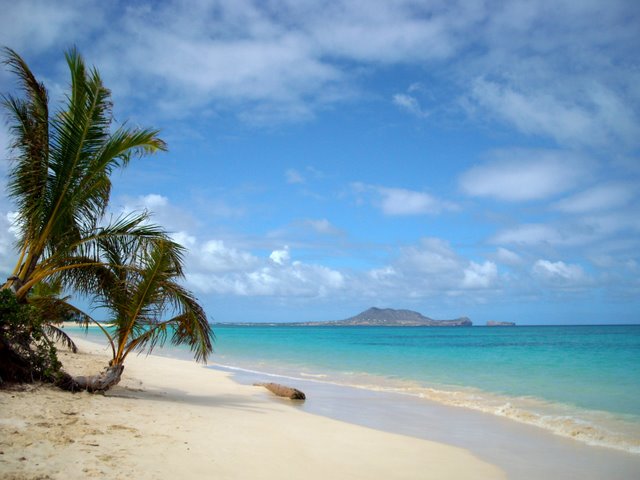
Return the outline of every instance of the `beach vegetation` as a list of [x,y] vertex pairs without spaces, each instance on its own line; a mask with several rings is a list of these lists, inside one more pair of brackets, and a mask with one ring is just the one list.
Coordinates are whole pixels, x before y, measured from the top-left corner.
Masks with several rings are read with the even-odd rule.
[[[212,351],[213,332],[204,311],[194,296],[177,282],[183,275],[183,247],[169,240],[156,243],[148,249],[116,240],[104,243],[103,251],[108,262],[96,268],[94,274],[87,280],[81,274],[77,279],[77,288],[91,292],[100,292],[98,299],[100,307],[107,309],[110,313],[110,320],[102,324],[84,316],[81,321],[86,327],[93,323],[99,327],[106,337],[111,348],[112,358],[107,368],[101,374],[89,377],[73,378],[66,374],[59,384],[64,388],[71,390],[105,391],[120,381],[126,357],[133,351],[151,353],[156,346],[161,346],[168,341],[175,345],[188,344],[197,361],[205,361]],[[171,312],[170,318],[165,319],[166,312]]]
[[110,91],[104,86],[97,69],[88,69],[76,49],[68,50],[66,58],[71,78],[70,90],[61,109],[51,114],[47,89],[34,75],[25,62],[14,50],[4,48],[5,64],[18,78],[23,96],[3,95],[2,103],[8,115],[11,138],[12,163],[9,173],[8,194],[15,204],[17,217],[14,225],[18,232],[18,255],[14,269],[2,288],[11,288],[19,301],[25,300],[30,290],[39,282],[56,277],[64,284],[67,273],[100,262],[99,239],[111,236],[122,236],[143,241],[165,236],[161,230],[147,225],[143,214],[105,224],[103,220],[109,201],[111,190],[110,176],[114,170],[125,167],[133,157],[146,155],[167,148],[154,129],[130,128],[125,125],[112,129],[112,105]]
[[[60,378],[60,384],[72,384],[70,375],[59,371],[52,340],[61,340],[74,350],[73,341],[56,325],[65,320],[74,320],[86,325],[94,321],[88,315],[71,305],[62,294],[68,291],[96,298],[113,313],[114,334],[105,331],[114,352],[110,368],[121,373],[124,360],[130,351],[147,347],[149,351],[169,335],[174,343],[189,343],[198,359],[204,360],[211,351],[211,331],[203,311],[193,296],[176,282],[183,276],[182,248],[171,240],[164,229],[150,223],[147,211],[105,219],[110,197],[112,172],[127,166],[132,158],[167,150],[156,129],[113,125],[113,107],[110,93],[95,68],[88,68],[76,49],[72,48],[65,55],[71,78],[70,88],[60,109],[50,113],[48,92],[43,83],[39,82],[24,60],[11,48],[3,48],[4,63],[18,79],[21,96],[2,95],[2,105],[7,112],[10,135],[11,163],[8,175],[8,194],[15,204],[17,242],[15,267],[0,289],[9,315],[3,321],[3,347],[20,357],[27,345],[32,344],[51,357],[50,367],[33,371],[32,378]],[[170,320],[161,321],[161,315],[167,305],[177,312]]]
[[46,333],[47,326],[37,307],[19,301],[10,289],[0,290],[0,384],[33,382],[37,380],[52,381],[56,379],[60,370],[60,363],[57,358],[55,345]]

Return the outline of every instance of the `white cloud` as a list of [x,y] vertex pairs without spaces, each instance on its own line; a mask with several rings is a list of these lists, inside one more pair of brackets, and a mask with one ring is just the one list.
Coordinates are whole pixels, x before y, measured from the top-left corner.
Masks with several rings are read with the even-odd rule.
[[406,189],[376,186],[359,183],[354,183],[351,188],[358,194],[366,193],[373,194],[373,204],[382,210],[384,214],[392,216],[402,216],[432,214],[438,214],[444,211],[454,211],[459,208],[454,203],[439,199],[425,192],[420,192]]
[[458,255],[445,240],[433,238],[423,239],[418,245],[401,248],[397,259],[389,264],[360,273],[343,271],[316,264],[305,263],[294,259],[289,247],[274,250],[264,258],[229,246],[218,240],[207,241],[203,247],[193,249],[191,255],[192,260],[186,280],[194,291],[207,294],[243,296],[260,296],[323,297],[330,294],[353,297],[360,296],[382,298],[428,298],[438,295],[460,294],[464,291],[471,296],[497,288],[500,282],[497,265],[490,261],[478,262],[472,261]]
[[193,256],[197,259],[199,266],[193,265],[194,268],[199,269],[203,268],[210,272],[215,273],[230,272],[255,268],[260,263],[258,258],[247,252],[242,251],[226,246],[222,240],[209,240],[203,244],[200,248],[193,250]]
[[388,215],[408,215],[431,214],[438,213],[443,209],[444,204],[431,195],[425,193],[396,188],[381,188],[377,190],[382,195],[381,205],[382,211]]
[[403,247],[400,251],[398,258],[391,264],[384,267],[370,270],[368,276],[370,283],[369,290],[383,297],[389,294],[415,298],[426,298],[441,294],[458,295],[465,292],[471,297],[480,290],[488,291],[499,286],[500,280],[497,266],[494,262],[486,261],[480,263],[464,258],[454,251],[447,241],[436,238],[423,238],[418,245]]
[[482,265],[471,261],[468,267],[464,271],[464,277],[462,283],[462,287],[466,289],[484,289],[492,287],[495,283],[498,277],[498,273],[496,264],[486,260]]
[[[2,16],[0,16],[0,45],[8,46],[22,54],[69,43],[69,33],[73,32],[76,38],[82,38],[90,31],[99,27],[104,18],[104,11],[100,7],[100,2],[93,1],[83,2],[82,7],[76,2],[52,2],[45,0],[23,0],[19,2],[2,2]],[[87,15],[86,11],[91,11],[91,15]]]
[[111,206],[119,211],[120,214],[128,214],[135,212],[147,211],[150,215],[150,223],[157,224],[161,226],[172,234],[187,235],[186,232],[194,228],[197,223],[190,212],[171,203],[167,197],[160,194],[152,193],[131,198],[127,196],[119,198],[111,202]]
[[6,215],[6,219],[8,223],[8,229],[7,227],[8,232],[12,234],[16,241],[20,236],[20,232],[19,225],[23,222],[19,222],[19,215],[17,211],[9,211]]
[[578,222],[570,222],[558,224],[524,224],[502,230],[492,237],[490,241],[495,244],[506,244],[517,245],[523,247],[581,247],[600,240],[608,234],[603,227],[597,225],[593,222],[587,222],[583,220]]
[[566,143],[585,142],[599,144],[604,140],[597,129],[599,125],[594,122],[590,112],[573,104],[563,105],[562,100],[545,93],[526,94],[501,85],[483,80],[477,80],[472,91],[472,95],[479,104],[513,125],[524,133],[551,136],[562,144]]
[[205,244],[205,249],[214,250],[215,258],[211,255],[203,262],[191,269],[187,276],[187,281],[195,291],[220,295],[261,296],[323,297],[333,292],[337,292],[343,288],[346,280],[343,273],[320,265],[306,264],[299,261],[290,261],[289,249],[274,250],[266,260],[245,252],[227,247],[220,241],[211,240]]
[[639,190],[638,186],[628,183],[608,183],[590,188],[558,202],[554,206],[559,210],[569,213],[588,213],[608,210],[625,206],[636,196]]
[[269,258],[275,263],[279,265],[283,265],[290,262],[290,258],[289,247],[285,246],[283,249],[275,250],[270,254]]
[[428,116],[429,112],[421,107],[420,103],[416,97],[406,94],[399,93],[394,95],[393,96],[393,103],[399,107],[412,114],[416,116],[424,118]]
[[558,1],[551,12],[546,1],[510,2],[499,7],[486,3],[486,24],[477,30],[478,37],[469,41],[485,46],[485,50],[457,67],[458,72],[470,78],[468,94],[473,110],[482,123],[489,118],[498,120],[526,134],[554,140],[561,145],[576,147],[609,147],[622,148],[637,147],[640,134],[637,112],[640,92],[631,85],[638,82],[638,73],[626,60],[633,50],[631,38],[638,37],[631,24],[638,21],[640,11],[625,0],[606,3]]
[[[357,75],[347,64],[396,64],[448,58],[458,47],[465,26],[474,23],[468,7],[463,13],[410,1],[379,1],[370,7],[351,2],[278,2],[276,7],[255,1],[217,2],[195,2],[185,9],[180,2],[162,2],[153,6],[135,5],[119,8],[100,1],[79,9],[76,1],[57,1],[55,7],[44,1],[27,0],[10,5],[0,24],[0,43],[13,46],[23,52],[28,48],[40,51],[55,45],[75,43],[97,64],[116,96],[125,95],[136,100],[146,96],[154,99],[155,113],[182,117],[185,111],[214,107],[217,111],[232,109],[245,121],[260,124],[313,118],[315,110],[325,104],[344,100],[358,94]],[[92,13],[89,20],[82,12],[88,8]],[[149,87],[141,90],[142,81]]]
[[[581,216],[567,220],[550,223],[539,223],[523,224],[501,230],[488,240],[493,244],[508,244],[532,247],[541,247],[546,246],[567,248],[591,246],[596,246],[606,241],[614,241],[626,244],[630,240],[635,244],[634,240],[640,231],[640,215],[636,209],[622,210]],[[620,239],[615,237],[623,235]]]
[[17,253],[14,248],[14,246],[16,239],[16,232],[14,227],[15,215],[13,212],[9,212],[2,215],[0,215],[0,275],[3,275],[3,279],[8,277],[17,259]]
[[589,177],[593,168],[593,163],[586,159],[569,152],[549,150],[512,150],[506,151],[494,152],[495,159],[482,165],[476,166],[462,174],[459,181],[462,189],[468,195],[493,198],[509,201],[526,201],[546,199],[568,191]]
[[394,281],[399,275],[395,268],[388,266],[382,268],[370,270],[367,275],[377,283],[385,283],[389,281]]
[[[152,98],[155,109],[169,115],[184,116],[186,110],[233,110],[241,118],[253,123],[269,124],[269,120],[308,120],[322,106],[358,96],[362,74],[390,65],[406,65],[437,70],[448,86],[469,90],[461,93],[486,113],[506,121],[525,132],[575,143],[601,142],[603,138],[637,142],[638,126],[633,102],[638,102],[637,75],[632,64],[621,60],[634,43],[637,12],[625,1],[609,1],[605,10],[600,2],[556,2],[552,13],[545,2],[424,2],[413,0],[377,0],[366,3],[346,1],[279,1],[274,4],[247,0],[228,2],[192,2],[187,9],[178,1],[117,6],[109,2],[64,1],[25,0],[5,4],[0,22],[0,42],[22,51],[45,52],[54,46],[76,44],[99,66],[117,97],[126,95],[130,99]],[[415,113],[425,114],[411,88],[396,101]],[[475,55],[456,55],[472,47]],[[151,88],[139,88],[143,81]]]
[[[105,76],[123,91],[135,92],[139,80],[156,85],[152,93],[165,103],[165,115],[173,115],[212,104],[219,110],[234,109],[239,117],[250,123],[267,124],[271,121],[304,120],[311,118],[313,104],[322,101],[323,92],[338,91],[345,75],[332,64],[320,58],[309,34],[300,28],[292,30],[286,23],[280,23],[268,10],[249,2],[222,3],[217,5],[195,4],[186,9],[176,2],[155,5],[153,12],[131,8],[118,30],[106,35],[103,42],[96,48],[98,59]],[[111,52],[116,48],[125,58],[114,58]]]
[[590,280],[581,266],[574,264],[567,264],[562,261],[553,262],[541,259],[536,261],[532,268],[532,272],[534,276],[547,282],[564,286],[574,286],[583,285]]
[[472,8],[456,12],[437,5],[411,1],[378,1],[364,5],[357,2],[344,2],[321,3],[315,1],[310,11],[308,4],[298,10],[309,25],[309,29],[321,51],[335,54],[340,57],[362,62],[394,63],[446,58],[453,54],[460,45],[458,36],[464,28],[473,23],[478,13]]
[[[136,209],[147,208],[155,212],[154,219],[163,219],[162,225],[176,232],[171,234],[172,238],[188,248],[187,261],[187,282],[194,291],[206,294],[247,296],[268,296],[321,297],[344,287],[345,274],[321,265],[309,264],[293,260],[289,246],[274,249],[266,256],[257,255],[245,248],[237,247],[234,243],[217,238],[202,240],[190,232],[195,224],[181,208],[173,205],[167,197],[156,194],[150,194],[127,200],[128,204],[122,209],[126,212]],[[327,220],[308,221],[319,230],[330,233],[333,227]],[[176,228],[184,223],[188,228]]]
[[188,249],[196,245],[196,238],[186,232],[182,231],[177,231],[179,232],[174,232],[170,234],[171,239],[175,242],[179,244]]
[[520,265],[523,261],[520,255],[508,249],[501,247],[496,250],[495,259],[500,263],[511,266],[516,266]]
[[518,226],[506,229],[499,232],[493,237],[491,241],[498,244],[513,244],[526,245],[555,244],[563,242],[563,237],[557,229],[549,225],[541,224],[524,224]]
[[406,247],[401,250],[401,255],[398,262],[402,267],[403,271],[411,270],[423,274],[436,276],[453,272],[457,273],[461,271],[460,267],[460,261],[456,254],[451,248],[448,242],[437,238],[426,238],[421,240],[419,245],[410,247]]
[[148,194],[148,195],[140,197],[140,200],[143,205],[150,210],[154,210],[155,208],[159,208],[164,207],[168,205],[168,198],[164,196],[157,194]]

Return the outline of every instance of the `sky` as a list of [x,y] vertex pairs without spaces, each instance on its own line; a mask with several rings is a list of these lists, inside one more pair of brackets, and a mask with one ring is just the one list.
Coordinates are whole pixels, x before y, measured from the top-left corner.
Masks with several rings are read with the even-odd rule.
[[[347,318],[372,306],[411,309],[438,320],[468,316],[478,326],[490,320],[535,324],[640,323],[640,3],[635,0],[414,1],[402,0],[332,1],[72,1],[0,0],[0,44],[15,49],[48,87],[53,108],[61,106],[69,81],[64,52],[76,45],[88,64],[96,66],[113,97],[115,121],[129,125],[158,128],[170,151],[138,160],[115,174],[109,216],[146,208],[187,249],[185,285],[199,298],[213,322],[321,321]],[[8,275],[15,262],[12,203],[6,196],[6,173],[10,167],[9,135],[4,112],[0,124],[0,171],[4,194],[0,200],[0,275]],[[0,71],[0,93],[15,93],[15,80],[4,66]]]

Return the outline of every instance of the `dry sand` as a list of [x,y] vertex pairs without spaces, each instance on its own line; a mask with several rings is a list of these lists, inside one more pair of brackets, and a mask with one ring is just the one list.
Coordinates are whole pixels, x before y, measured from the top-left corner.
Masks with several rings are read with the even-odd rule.
[[[0,479],[65,479],[98,478],[121,479],[299,479],[494,479],[507,478],[500,469],[479,459],[466,450],[438,443],[387,433],[302,412],[285,400],[273,396],[263,388],[236,384],[226,373],[204,368],[192,362],[155,356],[132,356],[127,361],[122,382],[104,395],[83,393],[71,394],[49,386],[31,386],[22,390],[0,390]],[[81,354],[61,354],[66,369],[75,374],[95,374],[106,365],[108,352],[98,345],[79,339]]]

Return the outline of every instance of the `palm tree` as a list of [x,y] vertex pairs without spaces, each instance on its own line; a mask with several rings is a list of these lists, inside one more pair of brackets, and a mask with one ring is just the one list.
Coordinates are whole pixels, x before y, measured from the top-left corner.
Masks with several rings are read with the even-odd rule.
[[[124,361],[132,351],[151,353],[155,346],[163,345],[169,338],[173,345],[188,344],[195,355],[196,360],[205,362],[212,351],[213,332],[204,311],[192,294],[176,282],[183,277],[183,247],[169,240],[157,242],[149,247],[116,239],[107,239],[102,242],[101,249],[105,258],[104,265],[94,267],[91,277],[96,284],[87,283],[84,270],[74,283],[82,291],[88,293],[99,291],[99,305],[111,311],[111,320],[104,325],[87,317],[80,319],[85,326],[94,323],[100,328],[108,340],[112,353],[112,358],[104,372],[94,376],[73,378],[65,373],[59,385],[70,390],[104,391],[119,382],[124,368]],[[168,310],[173,316],[164,320],[164,315]]]
[[126,166],[133,156],[142,156],[167,148],[156,130],[119,127],[112,131],[112,105],[109,91],[103,84],[96,69],[87,69],[82,58],[74,48],[65,55],[71,76],[71,90],[62,109],[50,116],[47,89],[35,77],[23,59],[13,50],[4,47],[5,63],[18,78],[24,97],[2,96],[3,104],[9,114],[9,125],[13,138],[12,147],[15,157],[9,176],[9,194],[16,203],[18,214],[17,226],[20,232],[18,257],[14,270],[2,287],[13,289],[19,301],[26,301],[27,294],[39,282],[56,277],[64,282],[69,272],[101,263],[99,244],[104,238],[119,237],[141,242],[160,241],[167,237],[162,230],[147,224],[145,214],[118,219],[109,225],[101,225],[109,200],[111,188],[110,175],[114,169]]
[[[102,294],[103,302],[115,311],[114,323],[117,327],[114,335],[104,330],[114,350],[113,360],[101,383],[92,386],[85,382],[83,387],[90,390],[105,389],[119,380],[126,356],[134,349],[146,347],[150,350],[169,335],[174,343],[189,343],[198,359],[204,360],[211,352],[212,333],[204,312],[193,296],[174,281],[182,275],[182,251],[161,228],[150,224],[146,213],[120,217],[107,224],[103,222],[111,191],[110,174],[116,169],[126,166],[132,157],[147,155],[167,148],[156,130],[119,127],[112,130],[112,105],[109,90],[105,88],[97,71],[86,67],[82,58],[74,48],[65,55],[71,76],[71,88],[63,108],[50,115],[47,90],[36,78],[22,58],[13,50],[4,48],[4,63],[18,77],[23,97],[2,96],[2,103],[8,112],[14,157],[9,176],[8,192],[16,203],[18,215],[16,226],[19,230],[18,257],[14,270],[1,289],[12,289],[18,302],[34,304],[50,335],[65,337],[54,325],[62,315],[72,315],[86,325],[91,319],[58,296],[63,289],[70,288],[88,295]],[[160,321],[157,315],[170,303],[178,314],[166,321]],[[80,388],[82,383],[63,373],[63,379],[73,388]],[[134,312],[128,312],[123,302],[134,302],[139,308]]]

